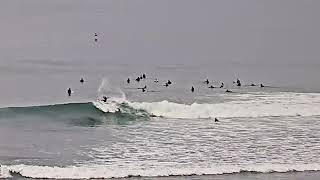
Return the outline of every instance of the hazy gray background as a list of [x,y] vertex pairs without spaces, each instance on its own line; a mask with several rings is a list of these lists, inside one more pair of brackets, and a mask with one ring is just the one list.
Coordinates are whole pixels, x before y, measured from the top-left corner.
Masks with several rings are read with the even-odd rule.
[[[314,0],[168,0],[110,0],[106,1],[98,0],[57,0],[53,1],[45,0],[1,0],[0,5],[0,65],[1,101],[2,105],[19,104],[26,102],[47,102],[65,95],[65,89],[70,86],[74,86],[82,75],[92,80],[91,91],[82,96],[89,99],[94,96],[93,90],[97,88],[102,77],[118,74],[122,78],[141,70],[150,73],[161,73],[176,76],[179,72],[176,68],[183,67],[185,73],[189,72],[200,79],[208,76],[225,80],[231,80],[237,77],[251,81],[261,81],[275,85],[281,85],[286,82],[288,87],[310,87],[311,91],[319,91],[319,87],[320,27],[320,1]],[[99,33],[99,42],[94,44],[93,37],[94,32]],[[175,68],[169,72],[164,72],[162,68]]]

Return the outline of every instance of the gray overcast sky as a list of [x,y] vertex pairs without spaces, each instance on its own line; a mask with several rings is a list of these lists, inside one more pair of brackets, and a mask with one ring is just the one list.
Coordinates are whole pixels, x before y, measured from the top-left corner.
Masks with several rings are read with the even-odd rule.
[[[283,63],[319,63],[320,31],[320,1],[316,0],[125,0],[86,0],[27,0],[0,0],[0,60],[45,59],[55,61],[76,61],[100,61],[98,60],[123,63],[148,62],[152,64],[163,63],[181,63],[200,62],[204,63],[245,62],[266,64]],[[99,32],[99,43],[95,44],[92,37],[94,32]]]

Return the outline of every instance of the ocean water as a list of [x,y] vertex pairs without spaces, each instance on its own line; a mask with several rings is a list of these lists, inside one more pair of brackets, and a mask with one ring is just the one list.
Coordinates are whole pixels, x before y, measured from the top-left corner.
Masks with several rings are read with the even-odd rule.
[[[316,83],[319,67],[315,65],[269,65],[260,66],[256,64],[204,64],[200,65],[166,64],[155,65],[149,64],[120,64],[101,61],[26,60],[4,61],[0,65],[1,100],[0,105],[0,178],[12,178],[10,171],[19,172],[14,178],[27,178],[71,179],[140,177],[144,179],[319,179],[320,161],[320,86]],[[210,89],[203,82],[207,77],[211,81],[209,85],[218,86],[223,81],[227,87]],[[146,72],[147,78],[137,82],[133,79]],[[232,83],[239,77],[244,86],[238,87]],[[247,86],[252,83],[265,84],[264,88]],[[103,95],[110,97],[107,104],[100,101]],[[162,86],[169,78],[174,83],[168,87]],[[66,91],[70,86],[73,91],[72,97],[68,97]],[[147,85],[147,92],[142,92],[140,88]],[[82,84],[78,81],[82,76],[86,81]],[[195,86],[195,92],[191,94],[190,87]],[[228,88],[234,93],[224,93]],[[129,76],[131,84],[125,83]],[[214,122],[214,118],[218,118],[220,122]],[[160,82],[154,83],[156,77]]]

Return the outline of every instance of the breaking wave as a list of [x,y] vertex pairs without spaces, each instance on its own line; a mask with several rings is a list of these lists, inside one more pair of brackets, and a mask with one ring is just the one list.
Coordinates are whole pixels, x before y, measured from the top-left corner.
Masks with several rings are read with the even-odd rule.
[[153,102],[129,103],[130,106],[136,109],[142,109],[153,115],[174,118],[206,118],[221,117],[225,118],[236,117],[254,117],[277,116],[309,116],[320,115],[320,94],[296,93],[278,93],[276,94],[244,94],[228,96],[225,102],[212,104],[205,104],[195,103],[188,105],[165,101],[157,102]]
[[17,107],[0,108],[0,117],[15,117],[20,115],[25,117],[28,116],[42,116],[66,119],[85,119],[96,122],[101,121],[101,117],[133,119],[141,117],[148,117],[155,116],[167,118],[183,118],[187,119],[210,118],[219,117],[223,118],[240,117],[257,117],[280,116],[316,116],[320,115],[320,94],[314,93],[278,93],[276,94],[241,94],[223,97],[227,99],[223,102],[210,104],[206,103],[202,104],[201,103],[185,104],[166,101],[156,102],[131,102],[127,100],[123,94],[121,97],[110,97],[107,103],[102,102],[99,100],[93,102],[58,104],[41,106]]

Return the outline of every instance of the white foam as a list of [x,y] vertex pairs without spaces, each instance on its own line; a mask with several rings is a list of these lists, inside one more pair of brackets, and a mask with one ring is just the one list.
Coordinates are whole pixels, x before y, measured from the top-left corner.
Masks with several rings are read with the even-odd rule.
[[108,98],[107,102],[103,102],[100,100],[95,101],[97,102],[93,102],[93,105],[97,108],[104,112],[113,112],[111,113],[117,112],[120,108],[120,104],[127,102],[125,99],[125,97],[123,98],[117,98],[111,97],[109,98]]
[[320,115],[320,94],[314,93],[276,93],[263,94],[254,94],[232,95],[225,97],[229,100],[222,103],[212,104],[204,104],[194,103],[189,105],[187,104],[182,104],[165,101],[157,102],[134,102],[128,104],[136,109],[142,109],[154,115],[172,118],[201,118],[224,117],[253,117],[276,116],[309,116]]
[[2,166],[0,178],[6,178],[11,177],[9,171],[10,170],[20,172],[22,176],[28,177],[35,178],[76,179],[104,178],[109,178],[116,177],[118,178],[132,176],[157,177],[162,176],[177,175],[175,176],[190,175],[214,175],[221,174],[240,173],[244,171],[248,171],[265,173],[272,172],[309,171],[320,171],[320,164],[263,164],[261,165],[249,165],[229,166],[225,166],[213,165],[209,167],[158,167],[146,169],[144,168],[139,168],[139,166],[135,166],[134,168],[127,167],[119,168],[112,168],[101,165],[86,166],[78,167],[73,166],[67,167],[32,166],[24,165]]
[[[93,105],[97,108],[104,112],[117,112],[120,108],[120,104],[127,102],[126,97],[123,91],[118,87],[111,85],[107,78],[104,78],[101,83],[99,89],[98,87],[98,100],[95,102],[93,102]],[[101,98],[104,96],[108,97],[107,102],[102,102],[99,98]]]

